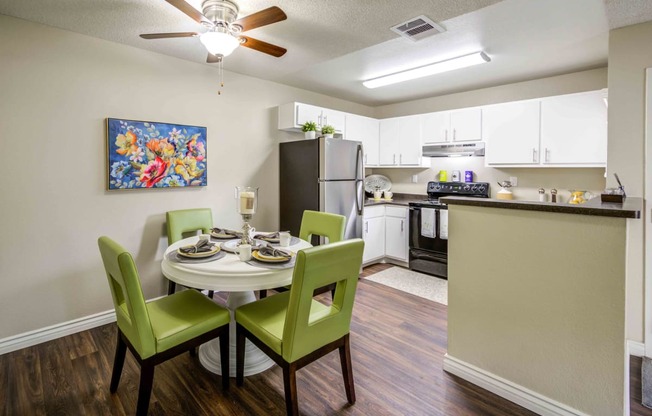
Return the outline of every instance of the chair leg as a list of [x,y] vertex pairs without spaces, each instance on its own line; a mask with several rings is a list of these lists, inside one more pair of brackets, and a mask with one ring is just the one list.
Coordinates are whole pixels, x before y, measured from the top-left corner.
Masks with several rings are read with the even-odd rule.
[[299,415],[298,400],[296,381],[296,366],[292,363],[286,363],[283,367],[284,390],[285,392],[286,407],[287,415],[290,416]]
[[259,299],[263,299],[267,297],[267,290],[263,289],[264,290],[259,290]]
[[174,281],[170,280],[168,282],[168,295],[175,293],[176,285],[176,284]]
[[346,334],[344,340],[344,345],[339,348],[340,358],[348,403],[354,404],[356,400],[352,368],[351,355],[349,339],[349,334]]
[[117,389],[120,379],[125,359],[126,352],[127,346],[123,340],[120,332],[118,329],[117,337],[117,341],[112,376],[110,386],[110,392],[115,393]]
[[214,292],[213,290],[209,290],[208,293],[208,297],[212,299],[214,296]]
[[236,324],[236,383],[238,386],[242,386],[244,382],[244,370],[245,348],[245,336],[243,328],[238,324]]
[[[230,376],[229,361],[229,330],[228,325],[219,337],[220,349],[221,366],[222,380],[222,386],[223,390],[227,390],[229,387]],[[244,348],[243,351],[244,354]]]
[[136,414],[138,416],[146,416],[148,411],[149,403],[153,384],[154,370],[155,369],[154,365],[146,362],[141,363],[141,372],[138,398]]

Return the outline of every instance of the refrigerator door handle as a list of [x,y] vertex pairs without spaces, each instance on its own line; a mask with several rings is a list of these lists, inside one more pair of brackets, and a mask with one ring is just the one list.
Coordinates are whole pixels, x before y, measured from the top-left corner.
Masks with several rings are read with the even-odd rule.
[[355,185],[356,197],[356,208],[358,216],[363,214],[364,191],[363,188],[363,178],[364,176],[362,162],[364,156],[362,144],[357,144],[356,161],[356,181]]

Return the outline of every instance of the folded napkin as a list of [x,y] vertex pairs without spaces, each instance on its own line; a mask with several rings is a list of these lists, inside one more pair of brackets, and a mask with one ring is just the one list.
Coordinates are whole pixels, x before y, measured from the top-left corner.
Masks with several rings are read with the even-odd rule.
[[218,228],[219,227],[214,227],[216,228],[212,228],[211,231],[216,234],[224,234],[228,235],[241,236],[241,232],[236,231],[234,230]]
[[[284,231],[275,231],[277,232],[265,233],[258,233],[254,235],[254,238],[261,239],[279,239],[280,237],[280,233]],[[286,231],[284,232],[288,232],[290,231]]]
[[214,249],[214,244],[210,244],[207,240],[199,240],[195,245],[183,247],[179,249],[182,253],[187,254],[192,254],[209,252]]
[[279,249],[269,246],[264,246],[259,249],[259,254],[266,256],[277,257],[291,258],[292,254],[289,252],[285,250]]

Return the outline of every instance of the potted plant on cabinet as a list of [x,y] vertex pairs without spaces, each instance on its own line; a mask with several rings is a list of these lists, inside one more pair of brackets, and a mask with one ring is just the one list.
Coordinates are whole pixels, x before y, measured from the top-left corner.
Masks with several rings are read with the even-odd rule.
[[312,121],[308,121],[303,124],[301,128],[305,135],[306,140],[307,139],[315,139],[315,138],[317,127],[316,123]]
[[321,131],[325,138],[333,138],[333,134],[335,133],[335,129],[333,126],[329,125],[324,125],[326,126],[323,126]]

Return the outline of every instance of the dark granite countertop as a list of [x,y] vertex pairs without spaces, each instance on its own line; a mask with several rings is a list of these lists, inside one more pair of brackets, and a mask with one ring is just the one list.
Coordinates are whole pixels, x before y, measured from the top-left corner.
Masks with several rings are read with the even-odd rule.
[[619,218],[640,218],[643,205],[643,198],[631,197],[625,198],[624,204],[601,202],[599,196],[583,204],[575,205],[564,203],[558,203],[542,202],[519,200],[503,200],[465,197],[447,197],[440,200],[450,205],[460,205],[521,210],[564,213],[584,215],[614,217]]
[[392,200],[384,200],[386,199],[375,200],[367,195],[365,195],[365,201],[364,206],[369,207],[369,206],[384,205],[389,205],[408,206],[410,202],[414,202],[421,201],[427,199],[427,195],[394,193]]

